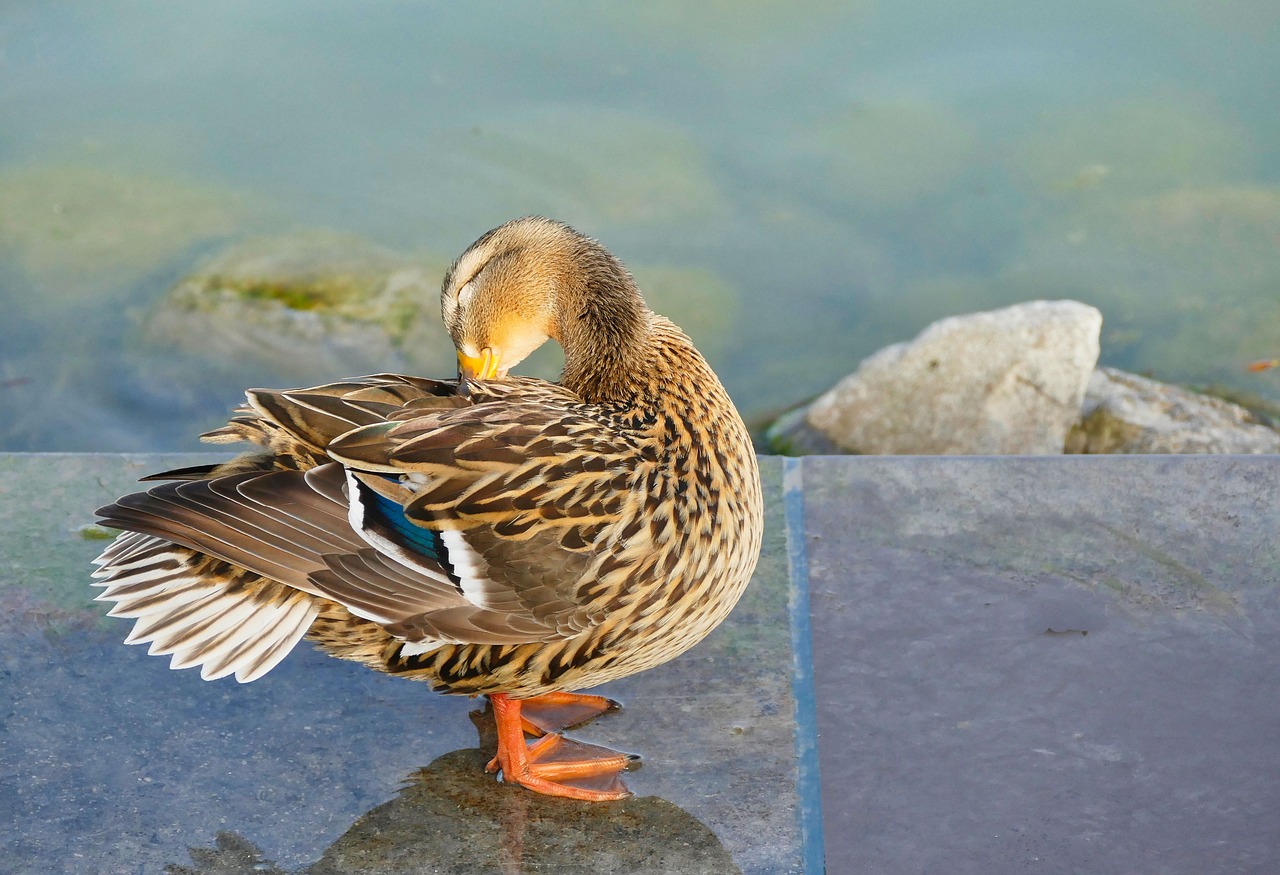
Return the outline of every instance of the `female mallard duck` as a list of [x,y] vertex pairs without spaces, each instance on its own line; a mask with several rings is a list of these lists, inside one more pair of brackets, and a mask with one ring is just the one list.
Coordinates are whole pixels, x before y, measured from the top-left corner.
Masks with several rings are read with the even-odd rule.
[[[224,464],[156,474],[168,482],[100,509],[103,524],[124,530],[96,561],[102,600],[115,602],[111,615],[137,619],[127,643],[150,642],[151,654],[172,654],[173,668],[200,666],[205,680],[233,674],[243,683],[266,674],[305,636],[333,654],[455,694],[489,696],[500,740],[489,769],[538,792],[596,801],[628,796],[619,774],[634,757],[569,741],[556,732],[613,707],[609,700],[570,692],[658,666],[691,648],[721,622],[741,596],[756,563],[762,534],[762,500],[756,461],[746,428],[717,377],[679,328],[649,310],[624,266],[596,242],[555,221],[525,217],[486,233],[452,265],[442,287],[442,310],[461,363],[458,381],[379,375],[295,391],[248,390],[248,403],[228,425],[204,436],[214,442],[252,441],[264,448]],[[560,384],[508,375],[508,371],[549,338],[562,344],[566,360]]]

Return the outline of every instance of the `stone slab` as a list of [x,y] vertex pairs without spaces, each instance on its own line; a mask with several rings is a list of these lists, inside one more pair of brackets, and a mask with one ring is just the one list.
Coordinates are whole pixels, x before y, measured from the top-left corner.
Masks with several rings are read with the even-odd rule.
[[980,873],[1110,871],[1170,873],[1280,871],[1280,705],[1280,457],[820,458],[763,460],[769,514],[766,547],[756,582],[726,625],[684,659],[606,688],[629,707],[578,732],[579,737],[646,754],[646,767],[628,778],[637,798],[615,806],[583,806],[507,788],[481,773],[486,744],[466,717],[477,706],[302,649],[255,684],[206,683],[120,642],[127,624],[106,618],[87,586],[87,561],[104,543],[87,524],[94,506],[130,489],[136,476],[193,458],[0,454],[0,781],[0,835],[7,872],[413,872],[510,871],[817,872],[828,871]]
[[688,655],[666,666],[603,688],[627,707],[574,733],[578,737],[645,755],[645,767],[627,777],[635,799],[597,806],[535,796],[482,773],[487,755],[468,716],[478,706],[299,647],[278,669],[255,683],[202,682],[194,671],[170,671],[166,660],[121,643],[128,626],[91,601],[88,561],[106,544],[88,524],[95,507],[133,488],[139,475],[196,461],[193,457],[0,454],[0,784],[0,840],[6,873],[201,872],[596,872],[749,873],[800,872],[804,867],[796,746],[786,538],[782,509],[780,459],[763,460],[769,518],[765,549],[756,579],[730,620]]
[[806,458],[802,470],[827,866],[831,872],[901,873],[1280,872],[1280,478],[1280,457],[1182,457],[1053,458]]

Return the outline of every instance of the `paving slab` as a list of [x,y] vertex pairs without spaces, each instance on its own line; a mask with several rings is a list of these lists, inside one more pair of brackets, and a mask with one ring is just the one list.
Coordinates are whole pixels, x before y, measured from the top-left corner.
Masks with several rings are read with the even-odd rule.
[[1280,457],[1180,457],[928,458],[805,458],[801,468],[827,870],[869,873],[1280,873]]
[[271,872],[558,872],[774,873],[803,871],[805,859],[797,749],[788,570],[780,459],[763,460],[769,515],[765,549],[755,581],[729,621],[690,653],[671,664],[602,688],[626,708],[573,733],[579,737],[645,755],[644,768],[627,776],[635,799],[593,806],[537,796],[482,773],[489,752],[469,717],[477,702],[433,694],[423,685],[377,674],[300,646],[279,668],[255,683],[209,682],[121,642],[129,626],[90,601],[89,561],[106,543],[90,524],[94,508],[133,488],[142,474],[199,461],[194,456],[0,455],[0,827],[4,873]]
[[548,799],[496,783],[480,769],[492,746],[469,718],[478,706],[302,648],[255,684],[207,683],[121,642],[127,626],[90,601],[87,561],[105,544],[90,522],[92,508],[132,488],[138,475],[195,460],[192,456],[0,455],[0,780],[0,834],[7,872],[795,872],[974,873],[1099,871],[1169,873],[1280,872],[1280,596],[1280,457],[924,458],[764,458],[768,531],[759,573],[738,611],[702,645],[676,662],[605,688],[628,707],[576,734],[646,756],[646,767],[627,778],[637,798],[601,807]]

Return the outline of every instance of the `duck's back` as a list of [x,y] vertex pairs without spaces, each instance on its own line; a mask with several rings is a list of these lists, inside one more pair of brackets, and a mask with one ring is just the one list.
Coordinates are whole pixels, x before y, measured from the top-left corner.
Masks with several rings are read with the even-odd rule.
[[[140,618],[132,640],[175,655],[175,666],[202,665],[207,678],[235,672],[242,681],[262,675],[305,633],[333,654],[425,681],[444,691],[528,693],[588,686],[648,668],[682,653],[722,620],[742,592],[758,551],[761,512],[755,460],[739,417],[701,357],[683,339],[666,351],[679,381],[652,374],[654,391],[629,404],[589,404],[559,385],[521,377],[473,386],[385,375],[301,390],[249,393],[250,406],[213,438],[254,440],[265,450],[104,507],[105,522],[134,530],[103,554],[99,573],[114,614]],[[246,613],[261,645],[242,639]],[[157,565],[175,566],[175,574],[158,577]],[[198,590],[201,610],[188,610]]]

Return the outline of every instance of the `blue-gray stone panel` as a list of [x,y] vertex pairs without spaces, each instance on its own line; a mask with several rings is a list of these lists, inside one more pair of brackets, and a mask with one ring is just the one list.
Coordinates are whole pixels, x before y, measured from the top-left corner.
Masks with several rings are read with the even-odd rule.
[[904,873],[1109,872],[1178,873],[1280,872],[1280,457],[1183,457],[965,458],[809,458],[803,466],[821,775],[828,871]]

